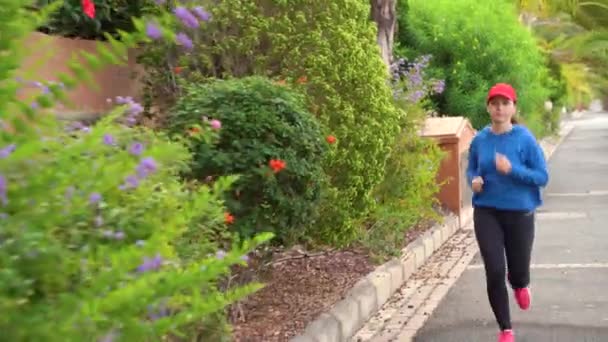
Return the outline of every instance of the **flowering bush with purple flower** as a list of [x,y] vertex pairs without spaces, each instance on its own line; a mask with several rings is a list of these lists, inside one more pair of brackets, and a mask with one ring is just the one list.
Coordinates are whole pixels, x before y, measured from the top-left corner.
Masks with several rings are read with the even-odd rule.
[[404,58],[399,58],[393,62],[390,68],[392,75],[393,92],[395,99],[403,104],[406,108],[410,105],[414,105],[419,104],[424,105],[426,99],[434,95],[443,93],[445,89],[445,81],[441,79],[434,79],[427,76],[425,72],[431,62],[432,56],[428,55],[424,55],[417,58],[411,63]]
[[[229,273],[231,265],[242,263],[247,252],[271,238],[269,234],[260,235],[218,255],[216,247],[203,237],[192,242],[206,253],[188,254],[179,243],[190,231],[204,225],[223,225],[225,211],[221,195],[235,180],[230,177],[222,177],[212,186],[182,183],[179,174],[187,168],[191,158],[186,145],[133,124],[141,110],[133,100],[122,99],[115,110],[93,126],[73,125],[67,131],[55,118],[43,110],[62,97],[62,87],[48,83],[49,91],[35,96],[37,107],[33,108],[30,100],[17,100],[18,82],[11,78],[20,58],[19,41],[33,29],[35,18],[22,16],[23,1],[8,1],[0,14],[0,28],[2,43],[13,48],[13,53],[0,54],[0,64],[6,72],[0,86],[0,111],[3,115],[0,124],[0,313],[0,330],[7,341],[159,341],[172,334],[189,334],[188,325],[200,322],[219,312],[227,305],[259,288],[258,283],[220,291],[216,285],[219,279]],[[68,89],[87,77],[88,68],[121,59],[126,42],[133,44],[146,37],[143,30],[130,35],[125,34],[123,44],[113,40],[114,50],[100,50],[101,59],[90,55],[85,56],[86,63],[71,63],[75,76],[62,75],[62,82]]]

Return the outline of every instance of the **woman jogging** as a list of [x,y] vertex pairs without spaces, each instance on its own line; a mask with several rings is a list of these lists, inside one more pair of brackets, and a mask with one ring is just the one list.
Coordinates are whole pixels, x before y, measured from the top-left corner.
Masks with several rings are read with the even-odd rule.
[[541,189],[548,183],[548,174],[544,154],[532,133],[514,120],[517,98],[515,90],[509,84],[499,83],[490,89],[486,99],[487,109],[491,118],[491,124],[479,131],[471,143],[467,176],[473,190],[474,228],[479,249],[484,263],[489,301],[500,330],[498,342],[515,342],[511,322],[508,294],[506,280],[509,282],[519,307],[524,310],[528,309],[531,303],[530,278],[530,267],[531,253],[535,232],[535,209],[542,204]]

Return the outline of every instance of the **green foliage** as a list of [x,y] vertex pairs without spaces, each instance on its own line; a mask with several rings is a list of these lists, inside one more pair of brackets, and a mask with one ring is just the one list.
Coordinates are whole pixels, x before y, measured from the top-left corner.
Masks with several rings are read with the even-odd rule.
[[60,8],[50,16],[49,20],[38,29],[49,34],[56,34],[69,37],[75,37],[87,39],[105,39],[104,33],[108,33],[115,36],[120,30],[130,32],[134,30],[132,17],[139,17],[147,13],[152,9],[153,0],[93,0],[96,8],[96,14],[95,18],[90,18],[83,13],[82,9],[81,0],[36,0],[36,7],[44,7],[51,3],[60,2],[61,4]]
[[[327,148],[318,123],[305,107],[303,97],[286,87],[277,85],[261,77],[249,77],[224,81],[219,80],[206,84],[190,84],[185,87],[185,95],[180,99],[170,115],[170,131],[177,136],[190,135],[192,140],[191,145],[194,155],[190,176],[199,179],[211,181],[219,176],[236,174],[240,177],[231,189],[231,194],[227,196],[227,205],[235,219],[235,230],[245,236],[262,231],[274,231],[280,240],[293,240],[305,233],[305,229],[315,222],[321,187],[324,179],[321,163],[326,153]],[[269,164],[270,160],[283,160],[286,164],[285,169],[275,173]],[[200,125],[216,125],[218,132],[198,132]],[[216,141],[211,142],[200,139],[211,134],[217,134]]]
[[[181,330],[185,325],[202,319],[218,311],[231,302],[259,288],[256,283],[222,293],[215,288],[215,279],[228,273],[230,264],[242,262],[241,257],[251,248],[269,237],[261,236],[256,243],[237,247],[229,254],[194,260],[179,258],[173,244],[193,223],[223,221],[223,210],[218,196],[230,185],[231,179],[218,180],[213,189],[204,186],[189,190],[182,186],[175,175],[187,165],[189,155],[184,147],[148,132],[117,126],[106,121],[97,125],[89,131],[83,129],[66,136],[47,125],[44,139],[29,139],[21,143],[0,165],[7,187],[2,223],[0,257],[0,307],[5,314],[0,321],[0,327],[9,340],[95,340],[114,332],[124,341],[147,339],[158,340],[167,333]],[[134,155],[132,143],[145,143],[145,149],[141,156]],[[154,266],[147,258],[163,262]],[[101,143],[112,136],[113,144]],[[137,183],[128,177],[139,175]]]
[[[405,128],[395,141],[394,146],[387,162],[385,179],[375,188],[374,193],[378,206],[370,216],[367,225],[367,229],[361,240],[362,244],[368,247],[376,256],[397,255],[404,246],[405,233],[414,226],[422,222],[439,219],[434,207],[438,204],[436,196],[440,186],[436,178],[440,163],[445,154],[433,140],[420,138],[415,125],[404,123]],[[412,118],[424,119],[425,111],[418,105],[407,104],[405,108]]]
[[[99,57],[89,54],[82,63],[75,55],[70,65],[75,76],[61,75],[62,85],[45,82],[48,91],[35,97],[37,107],[16,99],[20,84],[13,77],[24,52],[22,40],[44,21],[48,8],[36,15],[23,7],[24,1],[5,1],[0,17],[1,44],[6,50],[0,57],[0,111],[3,115],[0,124],[0,312],[0,329],[5,339],[13,341],[161,341],[167,336],[189,336],[193,325],[216,323],[223,307],[260,288],[259,283],[221,290],[217,282],[229,273],[232,265],[245,263],[245,253],[271,238],[272,234],[264,234],[232,246],[230,253],[219,250],[202,235],[193,234],[201,225],[213,227],[223,222],[223,193],[235,181],[234,177],[219,177],[212,186],[181,183],[178,176],[191,162],[187,147],[146,129],[130,128],[121,124],[124,111],[131,115],[139,107],[133,103],[120,107],[94,127],[70,126],[67,131],[53,117],[39,108],[51,108],[56,101],[64,98],[63,90],[90,78],[89,70],[104,64],[124,61],[126,49],[147,39],[142,31],[121,34],[122,42],[112,41],[112,48],[99,47]],[[190,253],[193,244],[212,254]]]
[[546,86],[549,78],[544,58],[531,32],[520,24],[513,5],[508,1],[479,2],[472,0],[454,1],[442,0],[427,2],[420,0],[410,0],[407,15],[400,18],[401,25],[406,25],[410,40],[400,44],[411,47],[410,51],[416,54],[432,54],[434,58],[432,66],[436,77],[446,78],[446,91],[437,101],[441,113],[467,116],[478,129],[490,121],[484,105],[487,91],[495,82],[507,82],[513,84],[519,94],[518,109],[526,124],[537,133],[542,135],[548,127],[541,117],[543,104],[550,96]]
[[395,137],[399,131],[399,119],[404,113],[395,108],[387,81],[388,73],[381,59],[376,41],[376,28],[370,17],[370,3],[354,0],[341,0],[328,3],[308,0],[259,2],[250,0],[221,1],[208,8],[214,18],[204,25],[194,50],[185,54],[178,54],[175,49],[163,53],[158,45],[147,47],[153,53],[141,60],[154,73],[149,82],[148,99],[170,99],[181,93],[173,81],[172,68],[176,66],[184,67],[180,75],[186,79],[203,81],[208,77],[238,77],[256,74],[291,83],[299,83],[303,92],[307,94],[310,109],[320,121],[326,133],[337,137],[336,148],[324,160],[324,169],[329,177],[329,185],[324,193],[321,215],[314,237],[324,242],[341,245],[354,241],[358,233],[357,222],[373,208],[371,190],[384,178],[384,166]]

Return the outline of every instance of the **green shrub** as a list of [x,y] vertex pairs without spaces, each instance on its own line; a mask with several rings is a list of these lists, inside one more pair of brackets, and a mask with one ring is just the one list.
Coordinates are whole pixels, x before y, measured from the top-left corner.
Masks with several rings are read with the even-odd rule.
[[170,99],[181,93],[173,81],[172,68],[178,65],[183,68],[179,76],[187,79],[204,81],[206,77],[244,76],[257,74],[295,85],[308,95],[309,108],[322,124],[325,134],[337,137],[335,148],[324,161],[324,170],[329,176],[329,185],[323,195],[322,214],[313,236],[325,243],[346,244],[355,240],[359,231],[357,223],[373,208],[372,189],[384,178],[384,166],[393,141],[399,130],[399,118],[404,114],[393,106],[391,90],[387,82],[388,73],[381,59],[376,41],[376,26],[370,19],[370,3],[354,0],[340,0],[327,3],[309,0],[260,2],[250,0],[220,1],[208,8],[214,18],[203,26],[203,31],[193,50],[175,57],[175,50],[168,53],[160,52],[160,46],[148,46],[150,52],[156,52],[141,59],[153,76],[149,81],[148,99]]
[[468,116],[477,129],[489,122],[489,117],[485,108],[485,97],[489,88],[496,82],[507,82],[513,84],[519,95],[518,108],[523,119],[536,133],[543,134],[546,128],[542,119],[543,105],[550,95],[546,86],[549,77],[544,58],[531,32],[519,23],[516,11],[512,3],[505,0],[486,2],[480,2],[473,0],[453,1],[445,0],[431,1],[411,0],[406,15],[400,18],[400,26],[407,30],[406,38],[411,40],[399,42],[409,53],[433,55],[433,76],[446,79],[446,90],[442,96],[435,100],[443,114]]
[[[161,134],[122,125],[117,116],[126,110],[130,117],[140,110],[140,105],[129,102],[95,126],[69,125],[67,133],[52,116],[39,109],[52,107],[54,101],[63,97],[62,86],[48,83],[49,91],[35,97],[39,108],[17,100],[19,83],[11,78],[18,67],[23,47],[21,43],[43,19],[24,11],[22,0],[5,1],[0,16],[1,43],[7,50],[0,57],[0,111],[3,115],[0,124],[0,312],[0,330],[7,341],[159,341],[170,335],[191,335],[192,324],[215,322],[225,306],[260,287],[257,283],[220,291],[218,281],[230,272],[230,265],[245,262],[244,254],[272,236],[267,234],[233,245],[230,252],[218,251],[212,243],[202,238],[191,242],[212,253],[202,258],[189,257],[184,251],[181,238],[199,225],[212,226],[224,221],[224,210],[220,196],[234,180],[232,176],[219,178],[212,187],[181,183],[177,175],[190,163],[188,149],[180,143],[170,141]],[[112,52],[101,47],[102,60],[89,55],[85,63],[70,63],[76,77],[62,75],[61,79],[68,88],[89,77],[87,70],[124,57],[125,43],[114,43]],[[132,35],[123,34],[123,41],[135,44],[146,38],[140,31]]]
[[[426,111],[423,106],[428,97],[420,98],[407,91],[403,96],[397,97],[399,105],[408,112],[408,119],[403,124],[403,129],[400,135],[394,140],[393,147],[386,164],[386,175],[382,182],[374,189],[374,195],[377,205],[366,221],[365,232],[360,240],[363,246],[366,246],[375,257],[396,256],[400,253],[406,241],[406,234],[408,230],[419,224],[438,219],[436,208],[439,204],[436,196],[440,189],[440,185],[436,178],[440,163],[445,154],[433,140],[419,137],[419,123],[426,118]],[[425,85],[429,81],[424,79]]]
[[[227,199],[227,205],[235,219],[234,224],[236,231],[246,236],[262,231],[275,231],[280,240],[293,239],[304,233],[306,228],[315,222],[321,187],[324,179],[321,163],[327,150],[327,144],[315,119],[305,108],[303,97],[285,87],[260,77],[249,77],[244,79],[220,80],[206,84],[192,84],[187,86],[185,95],[180,99],[170,115],[170,131],[177,135],[191,135],[192,127],[214,124],[219,133],[215,143],[201,141],[198,133],[192,136],[193,163],[191,167],[191,178],[211,180],[223,175],[239,174],[239,178]],[[275,173],[272,168],[273,160],[285,162],[285,168]],[[203,135],[213,134],[204,131]]]
[[[120,335],[120,340],[158,339],[170,332],[182,330],[186,324],[200,321],[222,309],[225,305],[260,287],[254,284],[220,293],[215,286],[215,281],[230,270],[229,266],[240,259],[253,245],[245,244],[243,249],[237,246],[229,254],[198,259],[178,258],[179,247],[172,244],[195,223],[222,221],[224,211],[218,197],[230,184],[221,178],[213,189],[204,186],[189,190],[182,186],[175,175],[188,164],[187,149],[148,132],[118,127],[103,122],[89,130],[80,130],[67,137],[46,126],[44,139],[29,139],[15,145],[14,151],[0,162],[3,185],[3,198],[0,258],[0,307],[5,314],[0,321],[0,327],[8,340],[96,340],[109,333]],[[217,250],[207,241],[199,239],[198,244],[210,252]],[[158,311],[159,319],[149,319]],[[140,143],[145,146],[139,155]]]

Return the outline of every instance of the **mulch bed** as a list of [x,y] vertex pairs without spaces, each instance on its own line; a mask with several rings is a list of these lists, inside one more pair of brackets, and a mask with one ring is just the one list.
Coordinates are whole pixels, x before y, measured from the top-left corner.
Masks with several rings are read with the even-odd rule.
[[[337,302],[342,299],[357,281],[374,270],[376,266],[364,251],[354,249],[313,253],[308,253],[294,248],[289,251],[274,254],[266,272],[257,274],[256,278],[266,286],[232,308],[233,340],[237,342],[279,342],[287,341],[304,331],[307,325],[322,313],[327,311]],[[428,222],[409,229],[404,240],[408,242],[413,240],[432,226],[432,222]]]

